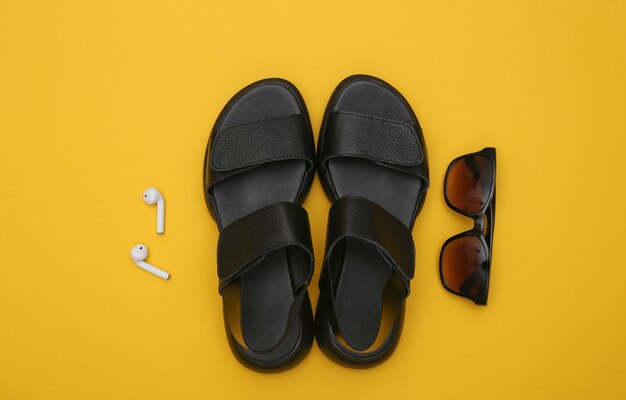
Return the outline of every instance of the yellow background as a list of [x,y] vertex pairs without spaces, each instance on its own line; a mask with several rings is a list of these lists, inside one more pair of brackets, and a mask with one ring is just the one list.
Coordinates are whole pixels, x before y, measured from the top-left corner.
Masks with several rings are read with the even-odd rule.
[[[186,1],[0,1],[0,399],[295,399],[361,398],[478,399],[622,399],[626,397],[626,206],[626,1],[374,1],[343,3],[336,1],[253,3]],[[303,93],[317,134],[325,104],[339,80],[353,73],[367,73],[386,79],[409,99],[423,126],[430,156],[432,187],[414,231],[417,249],[416,272],[402,340],[391,360],[371,370],[350,370],[331,363],[316,346],[302,364],[283,374],[261,375],[243,368],[232,356],[225,337],[216,279],[216,227],[205,208],[201,185],[203,156],[208,134],[221,108],[236,91],[255,80],[275,76],[291,80]],[[442,193],[443,174],[452,157],[493,145],[498,150],[498,204],[489,306],[482,308],[447,293],[439,282],[437,263],[442,242],[471,224],[445,206]],[[316,277],[309,291],[316,302],[317,286],[329,205],[317,180],[305,204],[310,216],[317,260]],[[143,204],[140,193],[152,184],[162,190],[167,204],[166,235],[155,235],[155,208]],[[129,259],[130,248],[141,241],[150,247],[149,261],[173,274],[168,283],[139,270]]]

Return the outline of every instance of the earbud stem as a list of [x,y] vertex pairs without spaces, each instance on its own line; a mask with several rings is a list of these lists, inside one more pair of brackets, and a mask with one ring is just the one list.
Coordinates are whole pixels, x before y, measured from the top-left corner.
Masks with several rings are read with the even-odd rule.
[[140,261],[136,263],[138,267],[159,277],[165,280],[169,279],[170,274],[162,270],[143,261]]
[[157,233],[159,234],[163,234],[164,232],[164,220],[165,216],[164,215],[165,211],[164,206],[164,201],[165,200],[161,199],[157,202]]

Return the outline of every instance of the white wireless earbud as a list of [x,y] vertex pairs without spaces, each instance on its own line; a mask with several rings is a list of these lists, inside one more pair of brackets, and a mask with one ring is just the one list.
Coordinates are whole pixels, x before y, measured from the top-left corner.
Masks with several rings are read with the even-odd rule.
[[155,275],[165,280],[169,280],[169,273],[166,272],[152,265],[148,264],[145,260],[148,255],[148,248],[142,244],[138,244],[132,248],[130,254],[132,259],[136,265],[142,269]]
[[164,233],[164,217],[165,211],[164,198],[158,190],[154,188],[149,188],[144,191],[143,196],[144,202],[151,205],[157,204],[157,233],[161,234]]

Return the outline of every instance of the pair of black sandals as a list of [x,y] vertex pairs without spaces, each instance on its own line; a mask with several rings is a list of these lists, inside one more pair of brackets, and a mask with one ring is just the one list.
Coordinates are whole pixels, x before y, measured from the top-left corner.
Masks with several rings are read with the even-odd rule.
[[[236,94],[226,105],[214,125],[206,151],[203,186],[207,205],[220,230],[217,254],[219,291],[223,299],[224,320],[229,344],[238,360],[254,370],[277,371],[291,367],[303,359],[311,348],[314,334],[323,352],[337,363],[354,367],[370,367],[383,361],[391,355],[398,343],[403,325],[405,303],[414,273],[414,247],[411,230],[424,202],[429,182],[427,155],[421,128],[411,107],[401,94],[389,84],[373,76],[355,75],[343,80],[335,90],[325,111],[316,155],[312,129],[304,100],[294,85],[283,79],[268,79],[253,83]],[[317,168],[325,193],[333,203],[329,214],[325,254],[319,282],[320,294],[314,322],[312,309],[307,290],[314,273],[314,258],[307,212],[301,206],[310,189]]]

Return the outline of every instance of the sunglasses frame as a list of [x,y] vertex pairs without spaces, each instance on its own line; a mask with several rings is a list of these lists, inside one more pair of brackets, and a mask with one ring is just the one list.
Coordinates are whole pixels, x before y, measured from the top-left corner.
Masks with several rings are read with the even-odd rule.
[[[439,260],[439,271],[441,282],[446,290],[458,296],[466,298],[478,305],[486,305],[487,303],[490,279],[490,270],[492,258],[493,236],[495,221],[496,191],[496,152],[495,148],[489,147],[477,152],[463,155],[456,158],[450,163],[445,174],[444,185],[444,197],[448,206],[456,212],[474,220],[474,225],[472,229],[460,233],[451,237],[445,241],[442,247]],[[484,270],[486,277],[486,281],[482,291],[475,295],[467,294],[469,295],[462,294],[448,287],[444,278],[442,261],[444,252],[449,243],[455,240],[464,237],[475,237],[479,239],[486,251],[487,255],[487,264]],[[458,208],[452,204],[447,195],[447,183],[449,174],[453,166],[463,159],[476,156],[481,156],[486,158],[491,162],[493,172],[491,189],[486,202],[481,210],[473,213]],[[485,219],[488,220],[488,229],[485,236]]]

